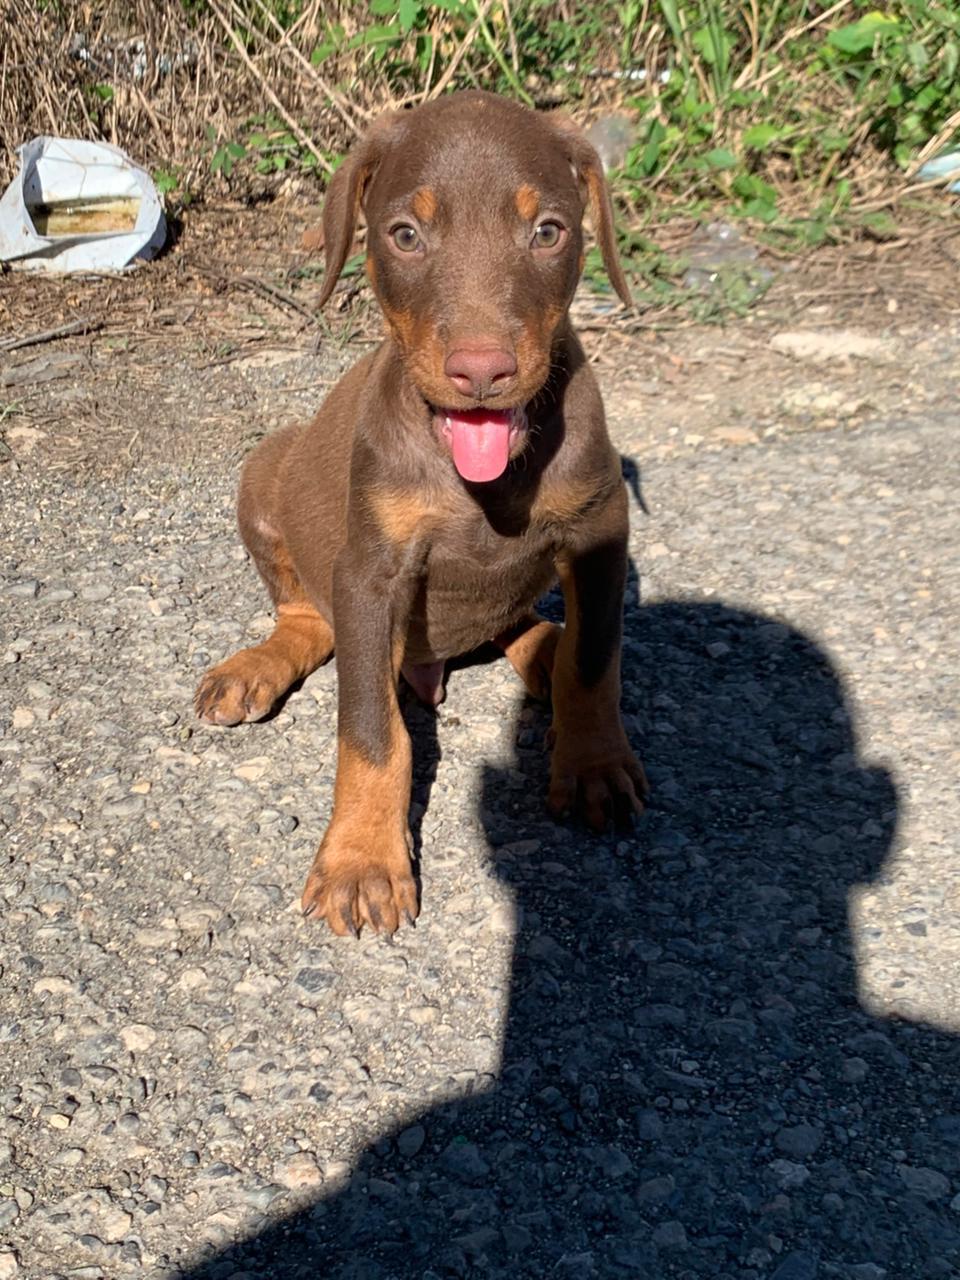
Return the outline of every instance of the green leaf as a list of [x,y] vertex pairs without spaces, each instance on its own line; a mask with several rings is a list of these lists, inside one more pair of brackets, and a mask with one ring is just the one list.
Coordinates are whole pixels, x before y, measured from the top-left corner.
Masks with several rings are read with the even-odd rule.
[[742,209],[743,215],[769,223],[775,221],[778,216],[776,205],[759,198],[743,202]]
[[754,150],[763,150],[772,142],[778,139],[781,135],[781,130],[772,124],[759,124],[745,130],[741,139],[744,146]]
[[216,150],[211,161],[211,172],[215,174],[221,174],[228,178],[232,172],[233,166],[233,161],[226,147],[221,147]]
[[113,100],[115,95],[114,88],[108,84],[98,84],[93,87],[97,97],[104,102],[109,102]]
[[431,35],[424,35],[418,41],[418,53],[417,55],[419,68],[421,75],[425,75],[429,66],[433,50],[434,40]]
[[919,71],[924,69],[929,64],[929,56],[925,47],[920,41],[912,41],[906,45],[906,54],[909,62],[913,69]]
[[161,195],[165,195],[176,189],[178,185],[179,179],[177,175],[167,170],[162,169],[154,171],[153,177],[156,188]]
[[864,15],[855,22],[840,28],[830,33],[827,38],[828,45],[848,55],[855,55],[872,50],[877,39],[896,34],[900,28],[899,19],[875,11]]
[[658,166],[661,142],[657,139],[651,139],[646,144],[642,152],[640,160],[640,165],[641,171],[644,175],[649,176],[653,174]]
[[941,75],[948,81],[953,81],[956,76],[958,67],[960,63],[960,50],[954,41],[946,41],[941,52],[942,64]]
[[361,252],[348,259],[341,273],[341,276],[350,277],[359,274],[363,269],[367,255],[363,252]]
[[841,152],[845,151],[850,143],[850,136],[843,134],[839,134],[827,132],[823,134],[820,140],[821,149],[826,153]]
[[729,34],[725,29],[709,25],[695,32],[692,38],[693,45],[710,66],[723,66],[727,65],[732,42]]
[[719,170],[726,170],[736,167],[737,163],[737,158],[732,152],[724,148],[716,148],[707,153],[703,158],[705,163],[711,168]]
[[773,206],[776,202],[777,194],[775,188],[755,175],[747,174],[739,174],[732,183],[732,190],[734,194],[743,200],[755,200]]
[[407,32],[411,30],[417,21],[420,13],[420,7],[417,0],[399,0],[398,13],[401,30]]
[[862,222],[877,239],[895,239],[900,232],[896,222],[887,211],[878,211],[862,215]]
[[374,25],[358,33],[349,40],[347,45],[349,49],[385,43],[395,43],[402,38],[399,28],[391,25]]

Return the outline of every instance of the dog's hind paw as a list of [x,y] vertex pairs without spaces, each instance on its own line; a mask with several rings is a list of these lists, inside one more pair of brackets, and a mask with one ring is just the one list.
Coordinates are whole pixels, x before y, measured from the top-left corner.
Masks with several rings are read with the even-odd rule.
[[635,817],[641,814],[649,797],[649,787],[642,765],[633,754],[621,731],[607,736],[555,737],[548,804],[551,813],[557,818],[576,811],[594,831],[602,831],[612,822],[617,830],[629,830]]

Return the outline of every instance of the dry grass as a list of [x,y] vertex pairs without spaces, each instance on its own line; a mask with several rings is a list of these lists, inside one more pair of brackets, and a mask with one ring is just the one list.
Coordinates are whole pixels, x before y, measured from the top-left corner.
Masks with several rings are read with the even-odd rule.
[[[322,171],[380,111],[440,94],[463,71],[466,54],[472,55],[472,81],[486,64],[495,69],[494,55],[477,58],[490,0],[480,0],[475,20],[464,35],[434,23],[435,55],[414,84],[391,78],[368,46],[347,49],[316,68],[309,57],[336,23],[347,39],[372,22],[366,8],[349,0],[307,0],[293,24],[283,27],[266,0],[211,0],[189,7],[177,0],[99,0],[46,3],[41,0],[0,0],[0,183],[9,182],[16,169],[15,146],[41,133],[102,139],[122,147],[147,168],[176,171],[180,190],[203,196],[212,186],[211,157],[218,142],[236,140],[246,122],[268,112],[282,121]],[[245,195],[258,195],[255,175],[244,173]],[[259,188],[277,190],[276,174]]]
[[[41,132],[104,139],[127,150],[148,169],[177,167],[184,187],[200,192],[210,176],[210,130],[219,138],[234,138],[237,122],[272,108],[302,134],[303,146],[321,151],[339,151],[365,119],[362,95],[348,103],[303,55],[319,41],[326,19],[348,21],[349,4],[313,3],[289,34],[279,30],[260,0],[217,0],[190,18],[179,3],[109,0],[104,3],[43,5],[36,0],[5,0],[0,11],[0,180],[9,181],[15,169],[15,146]],[[109,86],[112,95],[101,95],[97,86]]]

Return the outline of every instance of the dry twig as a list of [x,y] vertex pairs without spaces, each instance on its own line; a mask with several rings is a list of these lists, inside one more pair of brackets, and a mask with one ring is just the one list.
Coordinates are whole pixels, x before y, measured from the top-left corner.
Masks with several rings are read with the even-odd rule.
[[333,174],[333,167],[316,147],[312,141],[286,109],[272,89],[263,75],[253,62],[227,17],[219,7],[215,0],[209,0],[210,8],[224,29],[245,65],[258,82],[265,95],[303,146],[307,148],[315,158],[320,166],[329,174]]
[[63,337],[96,332],[104,327],[102,321],[86,320],[79,320],[70,323],[19,338],[0,340],[0,350],[10,351],[44,343]]

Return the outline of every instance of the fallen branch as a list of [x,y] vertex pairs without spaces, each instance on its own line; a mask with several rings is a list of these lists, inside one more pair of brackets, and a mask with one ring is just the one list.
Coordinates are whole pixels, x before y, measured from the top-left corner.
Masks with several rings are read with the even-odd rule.
[[101,321],[79,320],[54,328],[20,338],[0,340],[0,350],[9,351],[40,344],[60,338],[80,334],[97,332],[104,327]]

